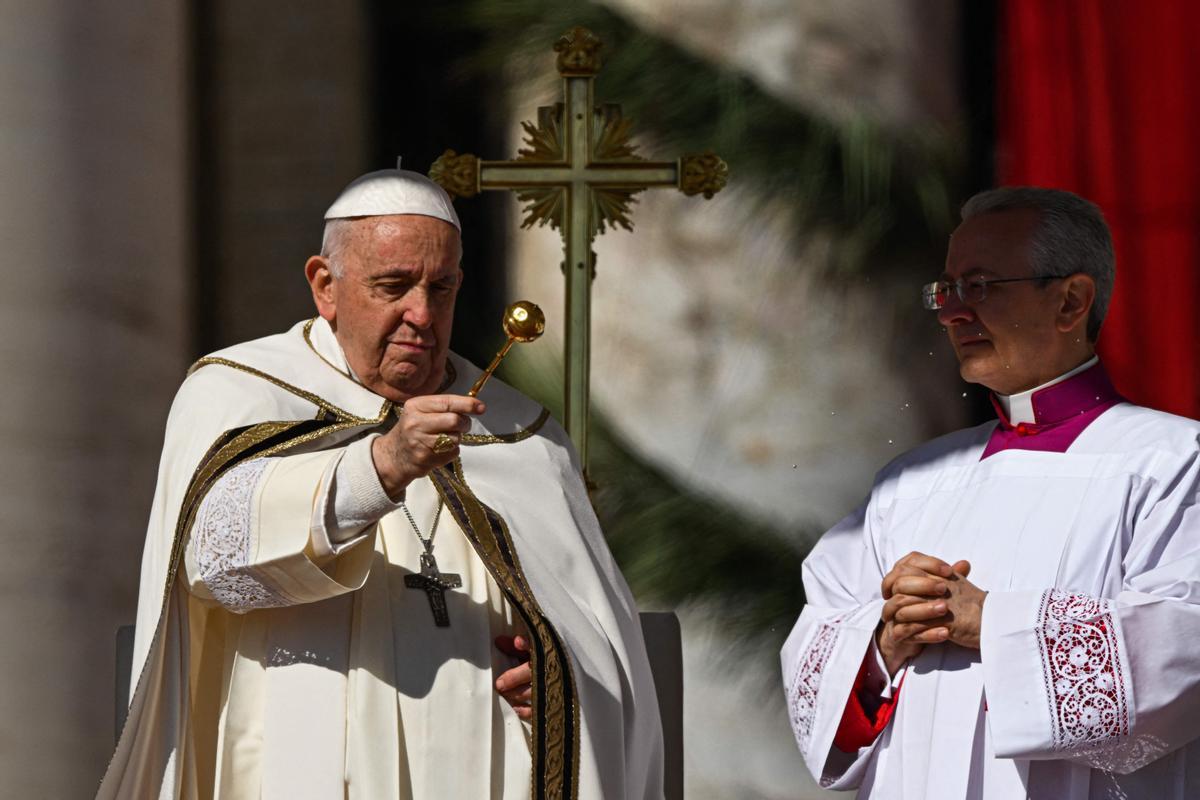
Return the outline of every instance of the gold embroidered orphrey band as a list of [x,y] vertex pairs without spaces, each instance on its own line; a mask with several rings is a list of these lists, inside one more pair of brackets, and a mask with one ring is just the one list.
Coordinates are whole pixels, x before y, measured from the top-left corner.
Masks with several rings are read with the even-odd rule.
[[578,693],[570,658],[561,638],[538,604],[523,572],[507,526],[500,515],[477,498],[466,483],[460,459],[429,474],[439,494],[490,573],[531,632],[530,664],[533,675],[531,691],[532,724],[531,759],[534,798],[576,798],[578,794],[578,770],[580,742]]
[[189,375],[204,366],[213,365],[224,366],[247,373],[271,383],[311,403],[349,426],[360,425],[383,424],[394,405],[386,399],[375,419],[359,417],[325,400],[319,396],[284,381],[256,368],[226,358],[209,356],[199,359],[188,370]]

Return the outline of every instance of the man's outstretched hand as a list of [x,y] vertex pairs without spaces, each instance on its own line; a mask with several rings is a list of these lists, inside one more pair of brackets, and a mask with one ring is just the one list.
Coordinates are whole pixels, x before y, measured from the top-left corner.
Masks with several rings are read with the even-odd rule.
[[966,579],[972,567],[968,561],[959,561],[952,565],[938,558],[914,551],[897,561],[881,583],[881,593],[885,601],[876,641],[889,673],[894,674],[907,659],[914,657],[927,645],[947,641],[969,648],[978,649],[983,604],[986,593]]
[[[388,432],[376,438],[372,444],[372,458],[382,485],[389,497],[395,500],[401,497],[408,484],[458,457],[461,434],[470,429],[470,415],[480,415],[487,409],[482,402],[473,397],[456,395],[429,395],[414,397],[405,403],[396,423]],[[442,451],[435,449],[439,436],[447,436],[452,446]]]

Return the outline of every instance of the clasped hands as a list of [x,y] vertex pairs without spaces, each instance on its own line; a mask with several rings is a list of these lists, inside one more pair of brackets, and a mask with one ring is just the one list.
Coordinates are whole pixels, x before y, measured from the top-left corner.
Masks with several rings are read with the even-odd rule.
[[918,655],[926,645],[949,641],[965,648],[978,649],[983,605],[987,593],[966,579],[972,566],[965,560],[950,564],[938,558],[914,551],[897,561],[881,582],[881,593],[885,602],[876,634],[876,643],[890,674],[894,675],[905,661]]

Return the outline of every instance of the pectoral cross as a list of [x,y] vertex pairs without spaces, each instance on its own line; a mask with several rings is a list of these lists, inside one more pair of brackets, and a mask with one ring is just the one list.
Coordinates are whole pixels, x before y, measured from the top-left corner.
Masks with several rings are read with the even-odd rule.
[[449,627],[450,623],[445,598],[445,591],[462,587],[461,575],[440,572],[435,559],[432,553],[422,553],[420,557],[421,565],[421,574],[409,574],[404,577],[406,588],[426,591],[436,627]]
[[728,166],[712,151],[680,157],[677,161],[655,162],[642,159],[631,142],[631,123],[616,104],[595,105],[592,85],[600,68],[600,39],[583,27],[575,27],[556,41],[557,67],[563,79],[563,102],[538,109],[538,123],[524,122],[525,144],[514,161],[490,161],[448,150],[433,163],[428,175],[453,196],[468,197],[485,190],[514,190],[525,205],[523,228],[547,223],[561,232],[564,241],[566,284],[565,425],[586,470],[590,347],[590,290],[595,268],[591,242],[609,226],[633,230],[629,213],[634,194],[651,187],[673,187],[690,196],[710,198],[726,184]]

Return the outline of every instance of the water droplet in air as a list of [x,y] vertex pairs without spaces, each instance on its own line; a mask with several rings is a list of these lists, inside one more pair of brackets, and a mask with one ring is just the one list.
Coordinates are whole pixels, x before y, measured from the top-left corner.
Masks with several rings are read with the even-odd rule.
[[889,444],[893,444],[894,443],[892,439],[889,439],[888,442]]
[[797,468],[797,464],[792,464],[791,467],[792,469],[796,469]]
[[962,395],[963,398],[966,398],[968,393],[967,392],[963,392]]

